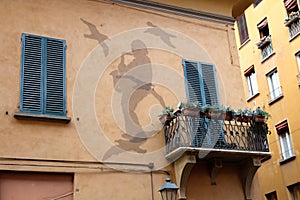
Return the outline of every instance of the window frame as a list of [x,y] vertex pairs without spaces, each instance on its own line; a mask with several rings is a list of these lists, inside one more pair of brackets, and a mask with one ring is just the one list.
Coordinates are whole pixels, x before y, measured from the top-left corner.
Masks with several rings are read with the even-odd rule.
[[250,98],[257,95],[259,93],[257,81],[256,75],[254,67],[254,65],[252,65],[252,66],[248,68],[248,69],[244,71],[244,75],[246,80],[248,91],[248,93],[249,97],[247,98]]
[[266,199],[269,200],[278,200],[276,191],[275,191],[265,194]]
[[297,65],[298,67],[298,71],[300,74],[300,50],[295,53]]
[[297,183],[287,186],[289,193],[290,196],[292,200],[300,200],[300,184],[298,181]]
[[260,4],[263,0],[256,0],[253,4],[254,8]]
[[[266,74],[269,88],[269,92],[270,92],[268,96],[269,96],[269,104],[275,101],[283,96],[283,95],[282,91],[279,77],[277,67],[270,71],[270,72]],[[278,92],[275,91],[279,90],[278,91]]]
[[279,138],[279,142],[281,151],[282,160],[286,160],[295,156],[292,141],[291,135],[289,129],[288,121],[286,120],[285,120],[275,125],[275,127],[276,131]]
[[202,101],[203,102],[201,102],[203,106],[205,105],[209,105],[211,104],[207,104],[207,94],[204,92],[206,91],[204,87],[204,79],[202,70],[203,66],[208,65],[206,66],[211,66],[213,71],[214,84],[215,88],[215,93],[216,99],[212,105],[218,105],[220,104],[220,100],[218,92],[218,88],[216,74],[216,69],[214,65],[212,64],[196,61],[188,60],[184,59],[183,58],[182,63],[184,70],[184,75],[186,92],[186,96],[188,101],[191,101],[191,97],[189,89],[189,83],[187,75],[187,68],[186,63],[188,62],[193,63],[197,65],[197,69],[199,77],[200,90],[200,94]]
[[[66,116],[66,42],[65,40],[53,38],[25,33],[22,33],[22,49],[21,62],[20,85],[20,112],[23,113],[42,115],[59,116]],[[40,92],[40,112],[32,109],[28,109],[24,108],[24,87],[26,87],[24,82],[25,64],[24,65],[25,60],[25,56],[27,56],[25,50],[26,43],[25,38],[28,37],[35,38],[41,40],[41,62],[40,66],[41,70],[40,75],[41,73]],[[60,70],[62,70],[61,81],[59,82],[62,86],[62,95],[60,96],[62,99],[62,112],[52,112],[46,110],[46,101],[50,102],[52,100],[47,100],[46,93],[52,91],[46,87],[52,82],[51,78],[47,78],[47,74],[51,69],[47,69],[48,62],[52,58],[47,58],[47,47],[52,51],[48,45],[49,41],[62,43],[62,49],[54,49],[54,51],[62,51],[62,64]],[[32,46],[35,48],[37,46]],[[46,82],[49,81],[49,83]]]
[[245,13],[243,13],[238,17],[237,18],[237,25],[239,34],[240,44],[241,45],[245,44],[249,39],[249,34],[247,26],[247,22]]

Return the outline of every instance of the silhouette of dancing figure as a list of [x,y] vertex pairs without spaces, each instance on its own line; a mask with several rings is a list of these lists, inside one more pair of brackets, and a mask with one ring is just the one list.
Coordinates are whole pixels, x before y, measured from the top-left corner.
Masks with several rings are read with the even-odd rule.
[[[126,106],[122,106],[122,110],[125,123],[125,133],[121,134],[122,138],[114,141],[118,144],[110,148],[103,156],[103,160],[107,159],[113,155],[119,154],[125,151],[131,151],[139,153],[146,153],[147,151],[139,146],[145,143],[148,137],[154,133],[147,133],[142,129],[135,111],[137,104],[150,94],[152,94],[160,103],[165,108],[165,104],[162,97],[155,91],[152,82],[152,68],[150,64],[152,62],[148,56],[148,51],[145,44],[140,40],[135,40],[131,43],[132,53],[126,53],[121,56],[121,60],[118,66],[118,70],[115,70],[110,73],[113,77],[113,81],[117,92],[121,92],[122,94],[121,104],[129,102],[130,97],[128,93],[128,89],[126,85],[122,84],[118,87],[117,83],[120,78],[124,78],[136,84],[137,90],[140,90],[139,95],[135,98],[133,104],[131,101],[129,108],[129,114]],[[147,64],[150,66],[143,68],[143,73],[148,74],[146,80],[141,80],[131,75],[125,75],[128,71],[138,66],[144,65]],[[129,55],[134,57],[132,61],[126,66],[124,55]],[[131,125],[133,120],[138,126]]]
[[99,32],[95,25],[81,18],[80,18],[82,22],[88,26],[90,30],[91,34],[84,34],[84,37],[91,39],[97,40],[98,42],[101,46],[103,50],[105,56],[107,56],[109,52],[109,49],[107,45],[104,41],[107,40],[109,40],[109,37]]

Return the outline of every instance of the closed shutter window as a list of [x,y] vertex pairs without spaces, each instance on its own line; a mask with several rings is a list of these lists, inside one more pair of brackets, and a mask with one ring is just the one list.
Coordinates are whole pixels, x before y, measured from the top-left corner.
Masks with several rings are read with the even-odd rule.
[[242,44],[246,42],[249,38],[246,19],[244,12],[242,15],[237,18],[237,23],[240,39],[240,44]]
[[61,40],[26,34],[22,34],[22,61],[21,84],[20,111],[22,112],[39,114],[56,115],[66,116],[65,97],[65,41]]
[[217,86],[215,68],[214,66],[210,64],[206,64],[198,62],[193,61],[183,60],[183,64],[185,76],[186,87],[187,97],[188,101],[193,102],[199,103],[202,105],[219,105],[219,99]]

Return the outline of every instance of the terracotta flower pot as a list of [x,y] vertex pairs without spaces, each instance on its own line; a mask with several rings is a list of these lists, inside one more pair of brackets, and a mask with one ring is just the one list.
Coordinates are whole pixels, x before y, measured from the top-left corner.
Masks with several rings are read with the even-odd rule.
[[182,111],[183,115],[198,116],[199,116],[199,109],[197,108],[184,108]]
[[159,119],[162,124],[165,125],[167,121],[168,122],[172,120],[170,119],[172,119],[170,115],[162,115]]

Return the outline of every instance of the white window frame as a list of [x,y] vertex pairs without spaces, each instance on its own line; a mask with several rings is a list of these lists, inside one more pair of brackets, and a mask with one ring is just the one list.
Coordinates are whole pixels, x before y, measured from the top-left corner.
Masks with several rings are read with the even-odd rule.
[[299,72],[300,74],[300,50],[295,54],[296,58]]
[[283,160],[287,159],[293,156],[294,156],[294,154],[293,150],[292,143],[289,131],[288,132],[288,127],[287,129],[284,133],[280,133],[279,136],[279,138],[281,150]]
[[282,96],[281,86],[280,83],[278,74],[277,69],[273,70],[271,71],[273,72],[268,73],[267,76],[269,87],[270,94],[269,95],[271,101],[272,101],[276,99],[281,96]]
[[299,197],[300,191],[300,187],[299,183],[296,183],[296,184],[289,186],[288,187],[288,191],[289,189],[290,196],[292,200],[299,200],[300,195]]
[[254,70],[251,71],[253,72],[248,73],[250,74],[245,75],[248,88],[248,93],[250,98],[251,97],[257,94],[258,92],[259,94],[257,82],[256,75]]

